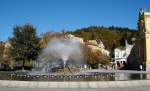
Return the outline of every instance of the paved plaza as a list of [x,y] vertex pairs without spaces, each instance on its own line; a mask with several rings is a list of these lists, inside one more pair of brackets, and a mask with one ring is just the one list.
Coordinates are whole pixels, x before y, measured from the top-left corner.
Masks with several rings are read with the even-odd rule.
[[98,81],[92,82],[94,81],[88,82],[46,82],[30,81],[14,81],[4,80],[0,80],[0,91],[150,91],[150,80],[141,80],[125,81]]
[[143,86],[145,87],[141,86],[139,87],[120,87],[106,88],[23,88],[19,87],[21,88],[15,87],[0,87],[0,91],[150,91],[150,86]]

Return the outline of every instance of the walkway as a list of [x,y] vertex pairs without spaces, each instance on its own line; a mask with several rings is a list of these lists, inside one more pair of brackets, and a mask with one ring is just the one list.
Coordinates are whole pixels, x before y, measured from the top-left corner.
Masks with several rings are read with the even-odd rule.
[[0,91],[150,91],[150,80],[142,80],[126,81],[106,81],[84,82],[44,82],[28,81],[14,81],[0,80]]

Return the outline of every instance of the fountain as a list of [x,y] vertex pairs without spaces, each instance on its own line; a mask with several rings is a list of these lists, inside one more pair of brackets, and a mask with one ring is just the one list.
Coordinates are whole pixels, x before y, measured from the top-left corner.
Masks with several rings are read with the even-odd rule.
[[76,41],[68,38],[60,39],[55,38],[51,40],[50,41],[48,44],[43,50],[40,56],[39,55],[39,59],[38,59],[43,69],[44,68],[49,68],[48,65],[49,64],[55,63],[54,64],[56,65],[50,65],[54,67],[56,66],[63,67],[64,70],[67,66],[69,70],[69,65],[75,65],[73,66],[80,64],[84,63],[83,62],[83,56],[80,46],[80,44]]

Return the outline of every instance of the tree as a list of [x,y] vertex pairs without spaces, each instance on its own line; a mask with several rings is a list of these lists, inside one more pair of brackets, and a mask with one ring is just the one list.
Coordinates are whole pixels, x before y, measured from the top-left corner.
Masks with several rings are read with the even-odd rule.
[[4,61],[3,56],[4,51],[5,47],[5,43],[1,41],[0,42],[0,62],[2,65]]
[[51,32],[47,32],[43,34],[42,35],[42,36],[40,40],[39,39],[38,47],[42,49],[42,48],[46,47],[46,46],[51,39],[56,38],[60,38],[60,39],[65,37],[65,34],[63,33],[59,33],[55,32],[57,33]]
[[11,55],[10,44],[8,41],[4,43],[5,42],[0,41],[0,62],[3,70],[8,70],[10,66],[11,60],[11,56],[10,53]]
[[4,49],[5,47],[5,42],[4,44],[1,40],[0,42],[0,60],[3,56]]
[[24,70],[25,64],[26,61],[31,61],[36,59],[37,57],[39,48],[37,46],[39,39],[36,35],[36,30],[33,26],[29,24],[26,24],[22,26],[19,25],[15,27],[14,26],[13,33],[13,37],[10,39],[12,48],[12,57],[16,62],[18,61],[22,61],[22,67]]
[[106,65],[109,64],[109,57],[108,57],[104,55],[98,50],[93,50],[87,46],[83,46],[83,50],[84,56],[86,63],[90,65],[93,69],[98,68],[98,64]]
[[8,70],[9,69],[11,62],[11,46],[10,42],[6,41],[8,42],[5,42],[5,47],[3,53],[3,62],[5,66],[5,68],[3,69]]

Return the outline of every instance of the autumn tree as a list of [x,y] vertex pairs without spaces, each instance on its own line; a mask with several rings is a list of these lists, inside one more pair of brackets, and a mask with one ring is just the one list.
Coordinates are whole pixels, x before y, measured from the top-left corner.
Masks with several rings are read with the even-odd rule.
[[3,67],[1,68],[4,70],[9,70],[10,65],[11,61],[11,48],[10,50],[11,46],[10,44],[7,40],[7,42],[2,42],[1,40],[0,45],[0,62]]
[[104,55],[98,50],[93,50],[87,46],[82,46],[85,60],[87,64],[89,64],[93,69],[98,68],[98,64],[106,65],[109,64],[110,59],[109,58],[109,57]]
[[38,47],[42,49],[43,48],[47,45],[50,40],[54,38],[60,38],[60,39],[65,37],[65,34],[64,33],[52,32],[47,32],[43,34],[42,35],[42,36],[38,44]]
[[12,59],[11,52],[12,52],[11,49],[11,45],[9,41],[5,42],[5,45],[3,53],[3,62],[5,66],[5,70],[8,70],[10,68],[11,60],[12,62],[11,57]]
[[3,55],[4,52],[5,44],[4,42],[0,41],[0,63],[2,64],[4,62]]
[[2,60],[3,56],[4,49],[5,47],[5,43],[1,41],[0,42],[0,60]]

